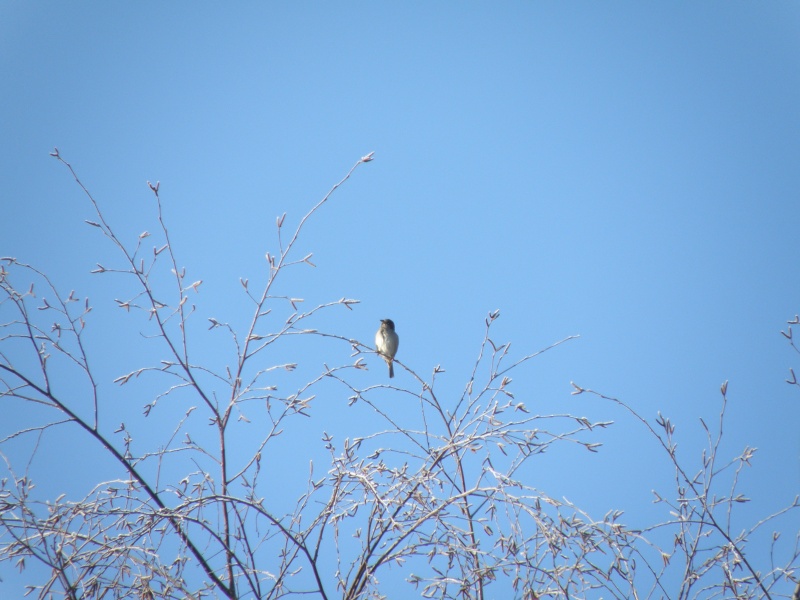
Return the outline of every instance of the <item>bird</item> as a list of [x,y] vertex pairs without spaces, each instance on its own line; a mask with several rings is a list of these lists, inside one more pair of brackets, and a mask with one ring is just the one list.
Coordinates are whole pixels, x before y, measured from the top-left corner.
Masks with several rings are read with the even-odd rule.
[[375,336],[375,344],[378,352],[388,364],[389,374],[390,379],[394,377],[393,362],[394,357],[398,349],[399,343],[399,338],[395,330],[394,322],[390,319],[382,319],[380,327]]

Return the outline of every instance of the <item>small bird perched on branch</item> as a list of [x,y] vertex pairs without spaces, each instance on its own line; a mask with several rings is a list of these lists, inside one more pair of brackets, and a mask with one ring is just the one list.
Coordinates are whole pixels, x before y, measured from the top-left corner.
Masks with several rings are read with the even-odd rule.
[[382,319],[380,327],[375,336],[375,344],[377,350],[388,364],[389,374],[390,379],[394,377],[393,360],[399,345],[399,338],[395,330],[394,322],[390,319]]

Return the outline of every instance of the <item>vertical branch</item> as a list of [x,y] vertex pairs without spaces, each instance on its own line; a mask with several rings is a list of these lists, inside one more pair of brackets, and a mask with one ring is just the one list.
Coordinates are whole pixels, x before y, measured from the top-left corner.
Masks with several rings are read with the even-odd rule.
[[[177,309],[179,312],[179,326],[181,331],[182,351],[183,362],[188,365],[189,361],[188,352],[187,334],[185,325],[186,321],[185,308],[183,281],[183,270],[179,271],[172,244],[170,239],[168,230],[163,215],[163,209],[161,199],[159,193],[160,181],[153,185],[148,182],[148,184],[153,193],[156,200],[158,221],[164,235],[166,243],[166,247],[172,266],[172,271],[174,275],[177,286],[178,300]],[[202,281],[199,281],[193,285],[195,292]]]
[[[226,444],[226,431],[233,408],[237,403],[241,388],[244,369],[251,355],[251,343],[258,338],[255,334],[256,327],[265,313],[264,308],[277,277],[289,263],[288,258],[305,224],[330,198],[335,191],[348,180],[358,166],[372,160],[372,152],[357,161],[340,181],[334,185],[322,199],[304,215],[286,247],[280,241],[280,253],[277,263],[270,253],[266,253],[270,269],[268,279],[260,298],[257,302],[244,342],[239,354],[237,368],[233,378],[233,383],[229,400],[223,415],[217,419],[217,426],[219,431],[220,461],[223,497],[227,497],[229,480]],[[224,533],[228,554],[228,572],[233,584],[233,566],[230,558],[231,536],[229,511],[233,508],[224,500],[222,509]],[[277,219],[277,225],[279,240],[285,217],[285,214]]]

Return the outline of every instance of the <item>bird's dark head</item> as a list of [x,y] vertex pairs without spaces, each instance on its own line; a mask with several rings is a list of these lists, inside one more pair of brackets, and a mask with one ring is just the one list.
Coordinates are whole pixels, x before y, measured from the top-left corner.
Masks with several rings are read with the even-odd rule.
[[393,331],[395,330],[395,326],[393,321],[390,319],[382,319],[381,321],[382,325],[384,325],[386,329]]

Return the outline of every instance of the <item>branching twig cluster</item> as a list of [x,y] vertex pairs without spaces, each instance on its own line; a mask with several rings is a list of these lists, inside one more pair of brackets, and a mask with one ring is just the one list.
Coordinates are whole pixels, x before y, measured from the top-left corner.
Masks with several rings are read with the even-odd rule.
[[[87,298],[61,294],[45,273],[12,257],[0,258],[0,399],[4,411],[39,407],[38,421],[8,433],[0,442],[6,474],[0,487],[0,561],[14,561],[22,571],[30,560],[46,565],[51,577],[29,586],[39,597],[96,598],[276,598],[297,595],[354,600],[395,596],[388,582],[400,577],[425,598],[613,598],[777,597],[780,582],[795,578],[799,547],[757,561],[745,551],[749,539],[787,512],[797,510],[798,502],[740,532],[733,527],[733,509],[749,500],[739,490],[739,476],[755,452],[750,447],[723,465],[720,448],[727,398],[725,385],[717,430],[705,426],[709,442],[698,472],[690,472],[677,456],[673,424],[664,416],[650,423],[621,401],[575,385],[575,394],[590,393],[629,412],[663,450],[675,473],[675,492],[655,494],[672,516],[660,524],[636,531],[622,523],[622,511],[611,511],[601,519],[532,485],[530,463],[555,445],[572,444],[597,453],[596,434],[613,424],[568,414],[535,414],[512,391],[512,373],[521,365],[577,336],[570,336],[536,353],[513,359],[508,344],[497,344],[490,335],[499,311],[490,312],[470,377],[457,397],[440,390],[438,365],[426,378],[404,363],[410,386],[362,385],[358,376],[373,348],[347,336],[314,328],[316,314],[343,307],[351,310],[359,301],[343,298],[300,311],[303,300],[277,291],[277,282],[288,268],[312,264],[312,255],[296,258],[295,245],[306,223],[372,154],[365,156],[285,236],[286,214],[277,219],[278,251],[266,254],[267,279],[261,287],[239,280],[253,312],[244,331],[212,316],[207,331],[198,331],[195,298],[203,280],[190,282],[177,258],[164,217],[158,183],[149,185],[156,207],[157,234],[142,232],[131,246],[125,244],[71,166],[55,151],[52,155],[68,169],[91,203],[96,216],[87,222],[113,244],[118,260],[97,265],[92,273],[123,275],[135,290],[114,302],[126,316],[138,316],[156,358],[113,379],[118,387],[155,377],[158,386],[143,405],[144,419],[169,419],[169,439],[152,449],[137,424],[112,422],[107,381],[96,372],[86,335],[93,307]],[[314,413],[316,395],[321,388],[341,397],[353,414],[364,410],[381,424],[376,430],[340,439],[323,433],[324,464],[310,457],[308,473],[296,478],[306,489],[287,510],[286,491],[266,474],[280,457],[279,435]],[[37,492],[32,461],[56,430],[75,426],[116,468],[118,477],[98,484],[79,497],[42,498]],[[282,354],[283,343],[298,338],[312,342],[324,337],[352,351],[350,363],[323,367],[299,384],[280,375],[294,373],[299,365]],[[233,351],[227,368],[196,362],[197,335],[229,337]],[[21,439],[34,440],[28,457],[17,456]],[[670,531],[674,545],[665,550],[660,533]],[[169,399],[181,411],[165,411]],[[720,481],[727,474],[728,488],[722,493]]]
[[[796,353],[800,354],[800,350],[795,343],[793,333],[792,325],[796,325],[800,324],[800,316],[796,315],[793,319],[787,322],[788,326],[786,331],[781,331],[781,334],[788,340],[791,347]],[[800,386],[794,371],[793,368],[789,368],[790,376],[786,381],[791,385]]]

